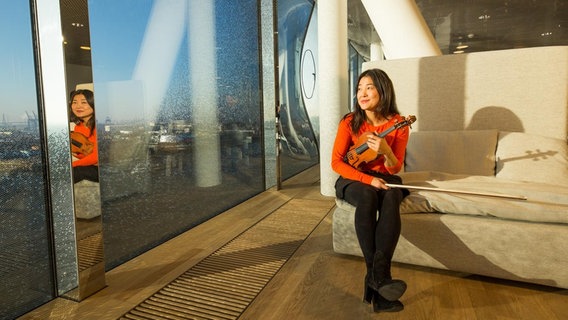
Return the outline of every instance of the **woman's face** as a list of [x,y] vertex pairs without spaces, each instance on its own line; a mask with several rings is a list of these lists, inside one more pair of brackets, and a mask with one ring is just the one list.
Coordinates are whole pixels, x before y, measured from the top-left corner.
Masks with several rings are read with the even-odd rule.
[[374,111],[378,107],[380,99],[379,93],[372,80],[369,76],[364,76],[366,77],[361,78],[358,85],[357,94],[357,100],[362,110],[367,111]]
[[79,118],[83,121],[88,121],[93,114],[93,108],[88,104],[87,100],[83,94],[78,94],[73,97],[73,98],[71,106],[73,113]]

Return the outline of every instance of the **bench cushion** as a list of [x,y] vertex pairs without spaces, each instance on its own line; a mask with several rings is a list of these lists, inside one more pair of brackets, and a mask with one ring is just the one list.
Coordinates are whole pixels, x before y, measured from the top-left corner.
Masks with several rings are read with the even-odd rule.
[[490,176],[495,175],[495,152],[497,144],[498,130],[467,130],[465,131],[422,131],[412,132],[409,139],[406,152],[405,165],[405,171],[415,172],[416,171],[435,171],[446,172],[456,174],[464,174]]

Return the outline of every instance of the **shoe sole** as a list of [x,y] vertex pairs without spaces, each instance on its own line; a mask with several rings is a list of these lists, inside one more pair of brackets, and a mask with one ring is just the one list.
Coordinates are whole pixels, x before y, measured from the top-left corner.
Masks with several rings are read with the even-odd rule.
[[406,283],[401,281],[397,282],[399,281],[387,284],[386,284],[380,287],[378,291],[379,294],[384,298],[389,301],[395,301],[399,299],[404,293],[406,291],[407,287]]
[[403,310],[404,308],[405,307],[401,304],[397,304],[395,305],[387,307],[389,308],[385,308],[377,307],[379,308],[374,307],[373,310],[375,313],[386,312],[398,312]]

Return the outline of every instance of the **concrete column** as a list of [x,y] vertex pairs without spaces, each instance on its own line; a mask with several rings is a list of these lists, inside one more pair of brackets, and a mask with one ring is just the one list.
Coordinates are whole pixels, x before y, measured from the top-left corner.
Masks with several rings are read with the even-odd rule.
[[370,61],[373,61],[384,60],[382,45],[380,42],[374,42],[370,44]]
[[383,50],[387,59],[393,59],[428,56],[437,56],[442,54],[436,42],[425,21],[414,0],[361,0],[383,44]]
[[193,128],[194,136],[193,153],[197,186],[204,187],[214,186],[221,183],[221,168],[219,126],[217,116],[218,103],[216,58],[215,45],[215,29],[214,0],[190,0],[189,5],[189,53],[192,96],[191,104],[193,108]]
[[348,57],[347,16],[347,0],[326,0],[317,2],[318,25],[318,69],[316,79],[319,83],[318,87],[320,124],[320,189],[323,196],[335,196],[334,183],[338,176],[331,168],[331,154],[338,124],[342,115],[349,111],[348,84]]

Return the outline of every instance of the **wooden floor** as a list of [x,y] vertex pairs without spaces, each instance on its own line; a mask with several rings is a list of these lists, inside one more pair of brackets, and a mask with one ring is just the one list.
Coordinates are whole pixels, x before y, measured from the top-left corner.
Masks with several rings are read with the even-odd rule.
[[[409,288],[401,300],[406,305],[402,312],[374,314],[370,306],[362,302],[364,266],[362,258],[335,254],[332,249],[331,226],[333,209],[323,213],[324,219],[318,224],[305,241],[245,310],[239,319],[410,319],[416,320],[425,319],[531,319],[568,319],[568,290],[540,286],[414,266],[393,264],[393,276],[407,281]],[[333,208],[333,198],[321,196],[319,185],[319,167],[316,166],[291,179],[284,182],[281,190],[271,189],[241,204],[152,250],[106,273],[107,287],[79,303],[59,298],[25,315],[20,319],[117,319],[173,280],[292,199],[305,199],[321,201],[324,205],[317,208]]]

